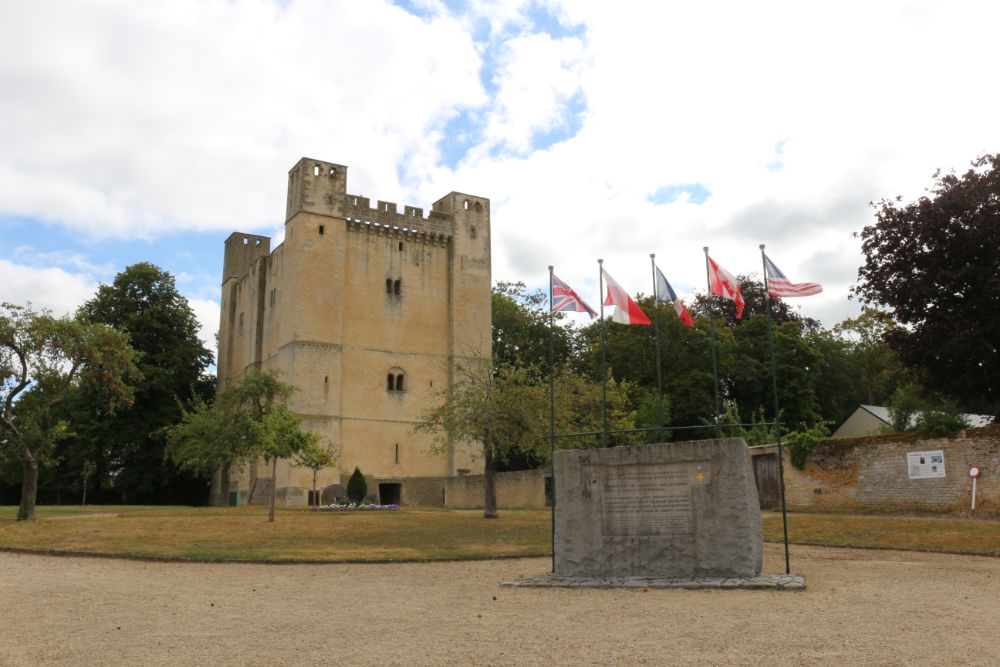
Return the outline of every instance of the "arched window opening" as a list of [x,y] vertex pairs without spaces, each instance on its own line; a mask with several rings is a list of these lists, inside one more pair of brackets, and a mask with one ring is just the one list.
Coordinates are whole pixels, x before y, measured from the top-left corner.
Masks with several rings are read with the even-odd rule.
[[403,374],[397,374],[395,382],[395,390],[400,392],[404,391],[404,378]]
[[387,376],[387,391],[394,391],[395,387],[395,378],[394,374],[390,373]]
[[387,294],[392,294],[393,288],[393,282],[391,278],[386,278],[385,285],[385,289]]
[[401,279],[398,279],[394,281],[393,286],[393,292],[396,296],[401,294]]

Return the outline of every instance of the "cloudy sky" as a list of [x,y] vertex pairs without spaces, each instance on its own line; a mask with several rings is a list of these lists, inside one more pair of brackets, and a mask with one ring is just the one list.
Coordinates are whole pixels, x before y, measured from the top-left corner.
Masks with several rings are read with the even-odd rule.
[[543,287],[548,265],[596,305],[597,257],[630,292],[651,292],[648,254],[652,253],[682,297],[705,288],[703,245],[731,273],[760,271],[759,243],[792,280],[822,282],[825,294],[798,301],[802,311],[830,326],[858,310],[846,297],[861,259],[854,233],[872,220],[871,200],[921,197],[936,168],[964,170],[978,154],[1000,150],[995,40],[1000,4],[993,2],[610,2],[578,0],[173,0],[161,2],[51,0],[0,3],[0,299],[69,312],[131,262],[151,261],[174,273],[212,340],[217,324],[223,241],[233,230],[282,235],[287,170],[303,155],[350,166],[348,192],[425,208],[452,189],[492,199],[493,277]]

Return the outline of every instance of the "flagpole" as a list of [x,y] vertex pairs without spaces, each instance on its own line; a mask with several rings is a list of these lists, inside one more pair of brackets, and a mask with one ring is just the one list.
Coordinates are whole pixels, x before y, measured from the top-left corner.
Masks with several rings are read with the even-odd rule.
[[[709,310],[710,326],[711,352],[715,398],[715,406],[714,419],[716,434],[716,438],[721,437],[721,431],[719,422],[720,404],[718,371],[717,362],[716,341],[714,321],[715,319]],[[710,247],[706,246],[702,248],[705,254],[706,266],[706,276],[709,294],[711,296],[711,283],[708,252]]]
[[606,349],[606,338],[604,312],[603,259],[598,259],[599,269],[600,267],[599,286],[600,311],[601,355],[602,393],[602,447],[608,447],[607,388]]
[[556,486],[555,473],[555,462],[554,453],[555,449],[554,384],[555,363],[554,346],[554,318],[552,293],[553,289],[553,272],[554,266],[548,266],[549,274],[549,323],[550,327],[549,334],[549,365],[550,423],[550,454],[552,481],[551,486],[551,533],[552,555],[552,572],[555,573],[556,552],[555,529],[555,508],[556,504],[555,493]]
[[658,392],[658,409],[659,427],[658,438],[661,443],[663,441],[664,417],[663,394],[661,364],[661,348],[659,334],[658,319],[658,310],[659,306],[656,275],[655,254],[650,253],[653,283],[653,312],[654,334],[656,349],[656,369]]
[[780,495],[782,512],[786,574],[790,574],[790,563],[786,504],[783,469],[783,452],[782,445],[779,401],[776,378],[776,366],[772,330],[772,310],[770,305],[768,273],[765,251],[765,244],[760,244],[764,279],[764,290],[765,308],[768,325],[768,338],[772,380],[772,387],[774,398],[774,410],[780,484]]

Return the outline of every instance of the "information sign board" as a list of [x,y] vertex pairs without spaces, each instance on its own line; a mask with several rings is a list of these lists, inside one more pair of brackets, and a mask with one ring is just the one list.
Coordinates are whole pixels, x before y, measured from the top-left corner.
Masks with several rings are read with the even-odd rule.
[[945,472],[944,455],[943,450],[933,450],[931,451],[913,452],[907,453],[907,466],[910,479],[919,479],[942,478],[946,476]]

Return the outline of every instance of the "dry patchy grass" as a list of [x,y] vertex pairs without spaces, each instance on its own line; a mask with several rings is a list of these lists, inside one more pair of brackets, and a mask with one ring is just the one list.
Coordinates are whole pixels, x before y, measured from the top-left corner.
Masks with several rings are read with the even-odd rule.
[[37,521],[17,523],[9,513],[0,514],[0,546],[7,547],[136,556],[220,560],[320,560],[324,561],[465,558],[544,555],[550,551],[549,514],[545,511],[506,511],[496,520],[484,520],[480,512],[461,512],[406,510],[374,512],[350,512],[291,510],[279,511],[273,524],[266,521],[266,507],[246,506],[238,508],[146,508],[118,513],[116,507],[92,508],[94,515],[78,514],[71,520],[57,520],[55,513],[41,512]]
[[[186,559],[272,561],[316,560],[321,561],[440,559],[546,555],[551,552],[549,511],[503,511],[499,520],[485,520],[479,511],[450,511],[432,508],[377,512],[342,512],[280,509],[274,524],[266,522],[266,508],[253,506],[234,508],[189,508],[96,506],[84,508],[40,507],[38,521],[15,523],[16,508],[0,508],[0,547]],[[789,529],[791,543],[1000,555],[1000,521],[888,515],[854,515],[790,514]],[[763,521],[766,541],[781,542],[781,515],[768,514]]]
[[[1000,522],[993,520],[965,519],[946,517],[912,517],[893,515],[789,514],[789,542],[797,544],[806,544],[964,553],[984,555],[1000,555]],[[767,515],[764,520],[764,536],[767,541],[777,542],[782,540],[782,526],[781,515]]]

